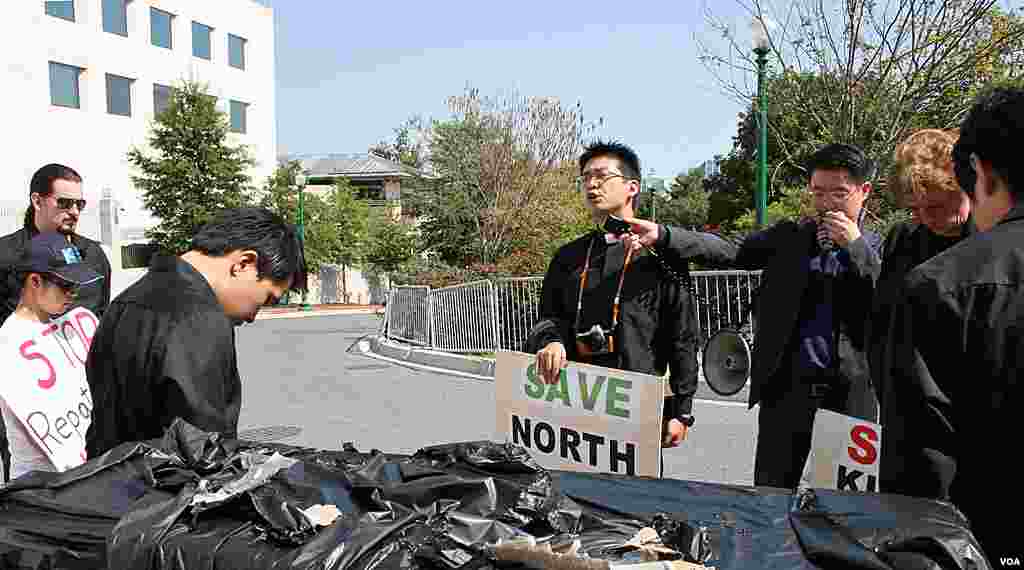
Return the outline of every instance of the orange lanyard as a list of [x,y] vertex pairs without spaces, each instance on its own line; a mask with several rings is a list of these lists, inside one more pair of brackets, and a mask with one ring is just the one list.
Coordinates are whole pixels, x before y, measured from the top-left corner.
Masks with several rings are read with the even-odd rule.
[[[575,330],[579,331],[582,314],[583,294],[589,270],[593,245],[595,237],[589,244],[584,267],[580,279],[578,299],[575,321]],[[616,327],[620,310],[621,293],[623,286],[625,274],[631,263],[632,253],[632,249],[623,244],[627,249],[623,267],[620,276],[613,305],[612,331]]]

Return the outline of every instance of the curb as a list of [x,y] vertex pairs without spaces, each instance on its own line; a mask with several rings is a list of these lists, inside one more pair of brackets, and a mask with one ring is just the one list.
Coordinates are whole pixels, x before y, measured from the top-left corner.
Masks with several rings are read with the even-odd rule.
[[485,358],[435,351],[390,341],[378,334],[357,342],[353,347],[360,353],[366,356],[418,369],[493,382],[495,371],[495,362]]
[[324,309],[320,310],[316,309],[309,311],[296,310],[285,312],[270,312],[264,313],[261,311],[257,316],[256,320],[299,318],[305,318],[319,316],[358,315],[372,315],[377,313],[378,309],[368,308],[361,308],[357,309]]

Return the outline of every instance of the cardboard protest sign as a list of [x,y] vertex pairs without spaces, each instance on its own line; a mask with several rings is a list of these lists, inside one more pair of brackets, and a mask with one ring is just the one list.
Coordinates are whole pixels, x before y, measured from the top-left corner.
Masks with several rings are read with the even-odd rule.
[[553,469],[659,477],[660,471],[663,403],[665,395],[664,378],[571,362],[561,372],[559,382],[546,385],[536,369],[536,355],[502,351],[496,354],[495,392],[496,396],[496,438],[526,447],[541,466]]
[[98,325],[98,318],[86,308],[77,308],[48,324],[41,324],[23,338],[8,338],[0,347],[0,360],[8,366],[0,391],[4,399],[37,445],[60,471],[80,465],[86,460],[85,437],[91,418],[92,402],[84,367],[91,343]]
[[881,425],[828,410],[818,409],[814,421],[811,448],[803,474],[803,481],[811,487],[834,489],[842,491],[860,491],[879,492],[878,480],[880,471],[881,439]]

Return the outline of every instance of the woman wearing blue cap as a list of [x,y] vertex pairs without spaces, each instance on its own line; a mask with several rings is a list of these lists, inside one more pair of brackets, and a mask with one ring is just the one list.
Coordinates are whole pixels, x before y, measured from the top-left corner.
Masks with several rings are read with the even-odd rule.
[[61,471],[85,462],[85,434],[91,418],[91,402],[84,364],[96,318],[88,309],[78,308],[69,314],[79,288],[103,278],[82,261],[82,253],[58,232],[45,232],[33,237],[14,268],[22,287],[19,301],[13,314],[0,327],[0,361],[8,372],[0,388],[0,409],[8,440],[2,443],[5,481],[16,478],[30,471]]

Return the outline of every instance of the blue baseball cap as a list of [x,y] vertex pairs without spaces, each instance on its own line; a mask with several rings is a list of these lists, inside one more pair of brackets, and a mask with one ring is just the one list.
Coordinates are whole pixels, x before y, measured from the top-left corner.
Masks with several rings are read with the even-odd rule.
[[46,232],[38,234],[32,238],[22,256],[17,267],[18,271],[55,275],[68,282],[80,286],[90,284],[103,279],[101,275],[83,263],[83,257],[79,249],[67,240],[64,234],[56,232]]

